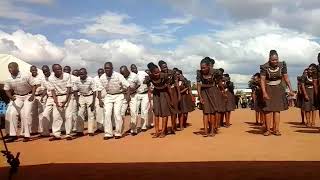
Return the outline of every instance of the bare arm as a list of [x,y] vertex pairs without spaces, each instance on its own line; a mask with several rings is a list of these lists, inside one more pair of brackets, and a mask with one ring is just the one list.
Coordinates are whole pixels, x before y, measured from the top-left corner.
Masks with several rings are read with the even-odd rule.
[[5,92],[7,96],[10,100],[15,101],[15,97],[12,95],[12,91],[10,90],[6,90]]
[[264,99],[270,99],[269,95],[267,94],[266,87],[266,76],[261,76],[261,88],[263,95]]
[[292,89],[291,82],[290,82],[288,74],[284,74],[283,76],[287,86],[288,87],[290,92],[292,93],[293,92]]

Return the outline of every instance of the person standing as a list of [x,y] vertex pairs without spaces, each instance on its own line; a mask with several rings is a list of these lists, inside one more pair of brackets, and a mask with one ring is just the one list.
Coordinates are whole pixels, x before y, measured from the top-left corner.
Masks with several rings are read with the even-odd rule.
[[[129,83],[130,85],[127,91],[131,91],[129,93],[125,92],[126,93],[125,96],[129,95],[128,96],[130,97],[125,98],[123,103],[122,106],[122,116],[125,117],[126,110],[127,110],[129,104],[130,112],[130,131],[132,136],[133,136],[137,135],[138,131],[137,126],[137,116],[138,112],[137,107],[137,90],[140,86],[141,84],[137,74],[130,72],[126,66],[121,66],[120,68],[120,72]],[[129,99],[129,102],[126,100]]]
[[89,136],[94,136],[95,118],[95,98],[96,100],[95,84],[94,79],[90,77],[88,77],[86,68],[81,68],[79,71],[79,76],[80,78],[75,81],[74,84],[75,91],[77,91],[80,93],[75,93],[76,104],[78,105],[79,109],[79,116],[77,124],[77,133],[79,134],[83,134],[84,129],[85,115],[85,111],[87,112],[88,118],[88,132]]
[[267,136],[271,135],[271,121],[273,121],[273,134],[277,136],[282,136],[279,129],[280,121],[280,112],[288,109],[288,102],[286,96],[285,89],[281,83],[283,79],[289,89],[289,95],[293,95],[291,84],[287,72],[287,67],[285,62],[279,62],[278,52],[272,49],[269,54],[269,61],[266,63],[260,66],[261,81],[261,85],[263,97],[265,102],[263,109],[265,114],[267,129],[264,135]]
[[66,138],[68,140],[72,140],[72,134],[71,136],[73,122],[72,113],[72,103],[70,103],[70,101],[72,89],[71,75],[67,73],[62,72],[62,67],[58,64],[54,64],[52,67],[54,74],[51,76],[49,78],[50,85],[49,90],[51,90],[52,96],[54,101],[53,112],[53,120],[52,129],[53,137],[48,140],[53,141],[62,139],[61,138],[61,129],[63,125],[63,122],[65,122]]
[[144,71],[138,71],[138,70],[135,64],[132,64],[130,68],[131,68],[131,72],[137,74],[140,82],[140,85],[138,89],[137,90],[136,98],[137,102],[137,112],[138,112],[140,108],[141,120],[141,129],[143,132],[148,130],[147,129],[151,126],[149,122],[149,111],[151,107],[151,98],[149,98],[148,93],[148,88],[147,84],[144,83],[146,78],[146,77],[150,76]]
[[42,71],[44,76],[42,80],[41,78],[41,88],[44,90],[40,101],[41,102],[45,104],[42,119],[41,121],[42,125],[41,124],[42,128],[41,136],[44,137],[49,137],[50,135],[50,130],[52,126],[53,120],[52,121],[53,112],[53,108],[54,102],[52,96],[51,90],[50,89],[50,85],[49,78],[51,75],[50,69],[47,65],[43,65],[42,67]]
[[[171,89],[170,81],[171,81],[168,73],[164,73],[159,70],[158,66],[153,63],[149,63],[148,66],[150,73],[149,77],[145,80],[146,84],[148,84],[149,89],[149,93],[151,93],[151,84],[153,87],[153,110],[155,118],[154,117],[155,123],[155,132],[153,136],[153,138],[164,138],[166,135],[166,130],[168,118],[168,116],[172,115],[177,113],[175,108],[173,106],[172,94]],[[160,119],[161,116],[162,120],[162,128],[160,133],[160,130],[159,123]]]
[[302,105],[301,103],[301,108],[304,112],[305,114],[307,123],[306,124],[307,127],[314,127],[315,125],[316,111],[316,103],[315,98],[316,93],[317,81],[315,81],[317,78],[315,72],[314,74],[314,70],[310,65],[308,69],[306,75],[302,76],[301,81],[301,88],[303,96]]
[[[202,69],[197,71],[197,89],[199,97],[200,102],[203,108],[203,116],[204,132],[203,136],[206,137],[210,136],[214,137],[217,132],[217,125],[216,121],[220,120],[216,117],[217,113],[222,112],[221,107],[218,106],[222,104],[222,100],[218,99],[220,94],[219,90],[216,84],[218,82],[217,79],[220,72],[221,71],[211,68],[212,64],[209,57],[205,57],[207,58],[202,59],[200,63],[200,68]],[[210,129],[210,133],[209,135],[208,128],[208,124],[210,121],[209,131]]]
[[42,125],[43,113],[45,107],[45,103],[42,100],[42,95],[44,90],[42,85],[41,87],[41,82],[43,78],[43,75],[39,74],[36,66],[32,65],[30,68],[31,77],[33,81],[39,82],[39,86],[38,84],[35,94],[35,97],[33,106],[32,115],[32,122],[31,133],[34,134],[42,133],[43,131]]
[[[229,74],[224,74],[224,89],[226,96],[227,99],[225,107],[226,107],[225,118],[226,121],[225,126],[227,128],[231,126],[230,120],[231,118],[231,112],[235,110],[235,102],[234,89],[234,85],[230,78]],[[222,120],[222,125],[224,125],[223,121]]]
[[191,82],[183,76],[183,72],[181,70],[177,70],[176,74],[178,79],[178,84],[180,89],[181,99],[179,103],[179,119],[180,131],[181,131],[188,126],[187,125],[188,113],[193,111],[194,109],[194,103],[192,100]]
[[[103,132],[103,126],[105,117],[104,108],[99,106],[99,100],[97,95],[99,87],[100,77],[104,74],[104,70],[103,68],[99,68],[97,72],[98,75],[94,77],[95,86],[96,98],[95,103],[96,103],[95,107],[96,117],[97,126],[96,124],[97,131]],[[101,92],[101,98],[103,102],[106,94],[106,92],[104,88],[103,88]]]
[[[173,105],[175,114],[171,114],[171,126],[172,124],[171,133],[174,134],[175,134],[176,129],[176,125],[178,109],[178,105],[181,98],[180,95],[180,90],[178,87],[178,80],[176,76],[174,71],[168,68],[167,63],[162,60],[161,59],[158,63],[162,73],[166,73],[169,81],[168,82],[171,88],[172,97],[171,98]],[[165,120],[166,126],[167,129],[167,123]]]
[[[131,92],[126,90],[130,85],[123,76],[119,73],[113,70],[113,64],[110,62],[106,62],[104,66],[105,72],[100,78],[98,94],[99,103],[100,107],[104,107],[105,111],[104,130],[105,131],[104,140],[107,140],[114,137],[119,140],[122,136],[122,129],[123,123],[121,115],[121,109],[124,97],[123,91]],[[114,134],[113,131],[111,117],[112,115],[112,109],[114,117],[116,128]],[[106,91],[106,95],[103,102],[102,99],[101,92],[104,88]]]
[[18,131],[18,116],[20,116],[22,124],[22,128],[23,133],[19,133],[24,136],[23,142],[27,142],[30,141],[30,134],[32,119],[32,112],[33,104],[35,96],[36,89],[40,82],[33,81],[30,75],[25,75],[20,72],[18,64],[16,62],[12,62],[8,64],[8,69],[11,75],[8,80],[6,80],[4,84],[4,88],[6,95],[10,98],[10,102],[7,109],[6,114],[6,131],[9,132],[9,137],[6,142],[12,142],[18,139],[17,137]]

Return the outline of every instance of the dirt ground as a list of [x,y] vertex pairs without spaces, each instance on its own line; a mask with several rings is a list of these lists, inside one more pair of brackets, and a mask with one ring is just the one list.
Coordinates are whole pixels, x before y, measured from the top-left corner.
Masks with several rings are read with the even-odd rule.
[[[9,144],[9,149],[15,153],[20,151],[21,169],[14,179],[29,177],[33,179],[65,177],[64,179],[101,179],[107,177],[113,179],[125,178],[138,179],[164,179],[162,178],[176,179],[180,177],[210,179],[214,178],[231,179],[299,179],[303,178],[320,179],[320,156],[319,149],[320,131],[316,128],[306,128],[300,125],[299,109],[291,108],[290,110],[282,113],[280,129],[282,133],[281,137],[274,136],[264,137],[259,127],[255,126],[254,112],[248,109],[236,110],[232,115],[232,126],[228,128],[221,128],[220,133],[214,137],[203,138],[199,133],[202,126],[202,112],[198,110],[190,114],[189,119],[191,126],[175,135],[170,135],[162,139],[153,139],[151,134],[153,129],[134,137],[128,136],[118,140],[114,139],[103,142],[103,134],[99,134],[93,137],[83,137],[70,141],[63,140],[49,143],[48,139],[36,139],[28,143],[18,142]],[[2,161],[0,165],[0,176],[5,175],[8,169]],[[319,117],[316,125],[319,127]]]

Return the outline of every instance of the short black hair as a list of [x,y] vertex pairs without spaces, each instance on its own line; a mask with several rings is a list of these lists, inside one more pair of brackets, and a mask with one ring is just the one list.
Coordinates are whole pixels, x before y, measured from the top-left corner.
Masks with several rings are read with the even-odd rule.
[[164,65],[162,64],[167,64],[165,61],[161,60],[158,62],[159,67],[160,66]]
[[270,57],[274,55],[277,55],[278,57],[278,54],[276,50],[270,50],[269,54],[269,58]]
[[105,65],[111,65],[113,68],[113,66],[112,62],[107,62],[103,65],[107,66]]
[[152,62],[147,65],[147,66],[151,73],[154,69],[158,68],[159,67]]

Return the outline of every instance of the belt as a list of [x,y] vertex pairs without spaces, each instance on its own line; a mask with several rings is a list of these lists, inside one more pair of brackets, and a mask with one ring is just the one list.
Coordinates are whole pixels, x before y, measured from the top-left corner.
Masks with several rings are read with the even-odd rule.
[[33,92],[29,92],[25,94],[16,94],[20,96],[25,96],[31,94]]
[[87,95],[82,95],[80,96],[88,97],[93,95],[94,94],[91,94]]
[[274,80],[276,81],[271,81],[267,82],[267,84],[272,86],[279,85],[281,82],[281,80]]
[[38,96],[36,97],[43,95],[41,94],[37,94],[34,96]]
[[143,92],[137,94],[147,94],[149,92],[147,91]]
[[60,95],[55,95],[58,96],[64,96],[68,94],[58,94]]
[[115,95],[124,94],[121,92],[117,93],[106,93],[111,95]]

